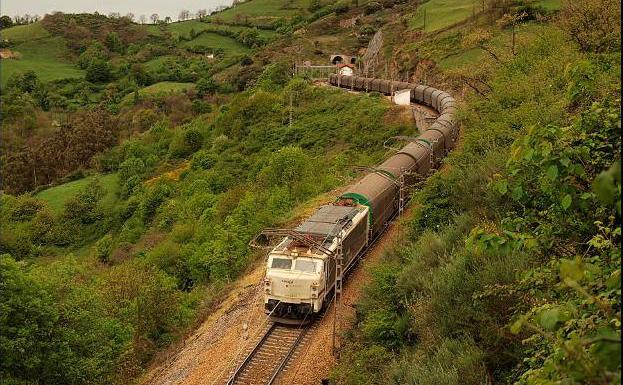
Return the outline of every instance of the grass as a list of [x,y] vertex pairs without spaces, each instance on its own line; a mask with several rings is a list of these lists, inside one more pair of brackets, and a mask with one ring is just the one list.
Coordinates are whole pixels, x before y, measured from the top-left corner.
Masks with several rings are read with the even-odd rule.
[[244,21],[245,16],[253,18],[267,18],[290,17],[295,15],[302,11],[306,12],[309,5],[309,0],[292,0],[288,1],[278,0],[251,0],[241,4],[218,13],[209,18],[213,20],[221,20],[225,22],[239,21]]
[[560,0],[540,0],[536,2],[536,5],[540,6],[547,10],[551,11],[560,9],[562,5],[562,1]]
[[28,41],[36,40],[42,38],[49,37],[50,35],[39,22],[29,24],[16,26],[0,31],[0,35],[2,39],[6,39],[10,40],[14,44],[19,44]]
[[231,38],[213,33],[204,33],[190,41],[186,41],[181,44],[181,47],[185,48],[195,46],[200,46],[214,48],[220,48],[224,50],[226,54],[234,55],[247,53],[251,50],[237,41]]
[[64,57],[67,52],[65,45],[65,41],[59,37],[46,37],[41,39],[27,41],[12,48],[13,51],[18,53],[22,56],[17,59],[3,59],[0,63],[0,74],[2,87],[4,86],[8,78],[15,73],[32,70],[36,72],[40,80],[44,81],[48,81],[66,78],[76,78],[84,76],[84,71],[77,68]]
[[463,0],[430,0],[419,7],[414,17],[411,21],[410,26],[413,29],[422,29],[427,32],[433,32],[450,26],[460,22],[472,16],[473,12],[478,10],[479,6],[479,2],[474,0],[469,1]]
[[172,82],[164,81],[166,82],[159,82],[147,87],[141,89],[139,92],[140,95],[148,95],[162,93],[171,93],[182,92],[189,89],[193,88],[195,86],[194,83],[190,83]]
[[[81,179],[46,189],[36,194],[36,197],[47,202],[50,209],[57,214],[61,213],[66,202],[74,196],[98,176],[90,176]],[[118,175],[116,173],[99,176],[101,186],[105,189],[106,193],[101,203],[106,207],[112,207],[117,199],[118,185]]]
[[[208,31],[217,29],[237,32],[249,29],[249,27],[223,24],[218,24],[203,22],[196,20],[190,20],[186,21],[171,23],[165,26],[165,29],[172,33],[182,36],[189,37],[191,30],[195,29],[195,32]],[[274,38],[277,34],[275,31],[263,29],[258,30],[260,35],[266,38]],[[159,26],[153,25],[148,25],[147,29],[150,34],[160,36],[162,32]]]
[[[481,60],[489,55],[479,48],[471,48],[443,58],[438,59],[439,67],[444,70],[458,69],[463,68]],[[516,38],[517,40],[517,49],[521,49],[521,46],[535,37],[538,33],[542,33],[543,27],[538,24],[531,23],[527,23],[519,26],[518,25]],[[511,31],[505,30],[496,34],[486,45],[492,47],[493,51],[498,53],[510,51],[511,37]]]
[[[410,22],[411,29],[422,29],[426,32],[434,32],[452,26],[465,20],[481,10],[481,0],[431,0],[419,6],[414,18]],[[540,0],[535,2],[534,6],[540,6],[549,11],[558,10],[561,6],[561,0]]]
[[173,55],[166,55],[164,56],[160,56],[148,61],[144,63],[145,68],[148,70],[152,71],[156,71],[169,59],[177,57]]
[[[165,81],[150,85],[139,90],[139,96],[143,97],[148,96],[160,94],[171,94],[180,93],[191,89],[195,87],[195,83],[191,83],[173,82]],[[129,103],[133,99],[134,95],[132,92],[124,97],[122,103]]]

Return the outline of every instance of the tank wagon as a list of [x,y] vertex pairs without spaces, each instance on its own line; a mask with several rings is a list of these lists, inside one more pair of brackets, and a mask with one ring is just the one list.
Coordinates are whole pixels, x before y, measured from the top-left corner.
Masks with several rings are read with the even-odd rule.
[[395,91],[409,89],[412,103],[423,104],[437,110],[439,115],[433,124],[419,136],[410,140],[406,145],[351,186],[330,205],[323,205],[309,218],[303,222],[288,235],[269,253],[264,284],[266,313],[278,319],[306,319],[319,312],[331,299],[330,293],[335,289],[337,275],[341,276],[351,268],[367,245],[381,233],[399,210],[403,197],[403,187],[413,185],[417,179],[429,174],[446,154],[454,147],[458,134],[458,129],[455,118],[457,107],[455,99],[449,93],[427,86],[371,78],[335,75],[328,77],[331,85],[358,91],[375,92],[390,95]]

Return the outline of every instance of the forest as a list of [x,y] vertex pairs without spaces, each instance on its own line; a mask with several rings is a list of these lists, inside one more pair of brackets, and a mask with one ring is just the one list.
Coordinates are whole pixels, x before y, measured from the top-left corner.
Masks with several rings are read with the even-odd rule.
[[150,24],[117,15],[55,13],[16,24],[1,17],[2,50],[12,57],[0,59],[1,156],[0,231],[0,384],[139,384],[146,369],[196,329],[223,299],[234,282],[266,257],[248,244],[264,227],[290,227],[362,175],[354,165],[376,165],[390,153],[383,143],[392,136],[415,134],[412,118],[379,94],[354,94],[319,85],[306,76],[292,76],[292,65],[304,58],[325,65],[331,53],[362,54],[375,33],[382,29],[384,44],[375,74],[429,84],[452,93],[460,100],[460,146],[413,193],[407,234],[370,271],[372,277],[356,306],[356,317],[330,379],[337,384],[607,384],[621,381],[621,213],[620,2],[613,0],[490,0],[468,3],[458,0],[251,1],[175,22],[156,19]]

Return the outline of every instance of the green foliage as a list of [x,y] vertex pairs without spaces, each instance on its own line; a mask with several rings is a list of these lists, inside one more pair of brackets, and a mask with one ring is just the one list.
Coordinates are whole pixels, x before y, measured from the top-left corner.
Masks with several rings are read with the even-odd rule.
[[102,44],[96,41],[89,45],[85,51],[81,53],[79,57],[77,62],[78,66],[82,69],[87,69],[93,61],[104,60],[108,58],[105,50]]
[[277,90],[282,87],[288,82],[290,74],[289,75],[290,70],[289,66],[285,63],[276,63],[266,66],[264,70],[257,80],[256,87],[259,89],[267,91],[273,91]]
[[111,234],[107,234],[98,240],[95,245],[97,254],[97,258],[102,262],[108,262],[110,255],[112,251],[113,243],[113,238]]
[[75,222],[85,225],[92,224],[102,219],[103,215],[101,207],[101,200],[105,194],[105,190],[101,186],[98,179],[94,179],[73,197],[66,202],[63,215],[68,221]]
[[207,151],[198,151],[193,155],[191,165],[193,169],[201,169],[208,170],[212,168],[218,162],[218,157],[214,154]]
[[309,179],[312,174],[312,162],[308,155],[304,153],[302,149],[298,147],[284,147],[274,154],[270,159],[268,164],[261,172],[260,178],[265,179],[267,184],[271,186],[284,186],[288,188],[291,194],[300,195],[305,193],[305,187],[302,183]]
[[99,83],[106,82],[112,78],[111,69],[109,63],[101,59],[95,59],[91,60],[86,69],[85,77],[87,81],[95,83]]
[[621,2],[614,0],[591,0],[580,2],[564,0],[559,20],[559,24],[568,33],[569,37],[577,43],[582,50],[592,52],[607,52],[616,50],[620,47],[621,41]]
[[218,88],[218,87],[213,78],[201,78],[197,83],[196,89],[198,98],[203,98],[204,96],[214,94],[214,93]]
[[[475,384],[487,383],[547,384],[614,383],[620,381],[620,164],[619,66],[611,64],[619,55],[585,55],[566,43],[564,34],[546,27],[538,37],[516,53],[489,68],[479,60],[480,78],[492,88],[483,96],[469,96],[462,112],[462,146],[446,158],[447,169],[431,177],[413,198],[418,205],[411,227],[410,241],[389,253],[378,269],[382,271],[398,265],[394,274],[376,274],[358,305],[357,324],[341,357],[347,357],[332,374],[344,384],[428,383]],[[369,353],[379,345],[387,355]],[[380,356],[387,362],[382,366],[376,366]],[[454,43],[440,50],[453,49]],[[465,63],[473,70],[475,63]]]
[[76,271],[75,265],[56,265],[48,270],[44,279],[39,272],[28,272],[7,255],[0,257],[0,297],[2,312],[0,319],[3,332],[0,343],[3,359],[0,367],[3,379],[11,383],[35,383],[64,384],[68,383],[83,384],[101,384],[110,383],[111,378],[109,374],[117,356],[123,351],[129,336],[128,330],[121,327],[118,321],[103,314],[103,297],[83,285],[72,282],[71,278]]

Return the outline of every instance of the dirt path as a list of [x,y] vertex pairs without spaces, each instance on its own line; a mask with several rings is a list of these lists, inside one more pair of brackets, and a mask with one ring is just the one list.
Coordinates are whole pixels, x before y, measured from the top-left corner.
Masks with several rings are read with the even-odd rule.
[[[199,327],[195,333],[186,339],[179,351],[164,364],[149,371],[140,383],[147,385],[218,385],[225,384],[235,365],[243,359],[245,354],[265,327],[267,320],[263,310],[262,280],[265,270],[261,264],[250,273],[240,279],[218,309]],[[319,384],[336,362],[332,353],[333,307],[331,305],[325,316],[304,345],[300,347],[288,370],[279,380],[280,384],[296,385]],[[411,213],[408,209],[401,219],[392,225],[349,276],[344,286],[343,302],[339,309],[338,325],[340,330],[344,331],[351,327],[354,316],[354,305],[360,296],[363,286],[368,280],[367,267],[377,262],[385,251],[392,247],[401,238],[402,222]]]

